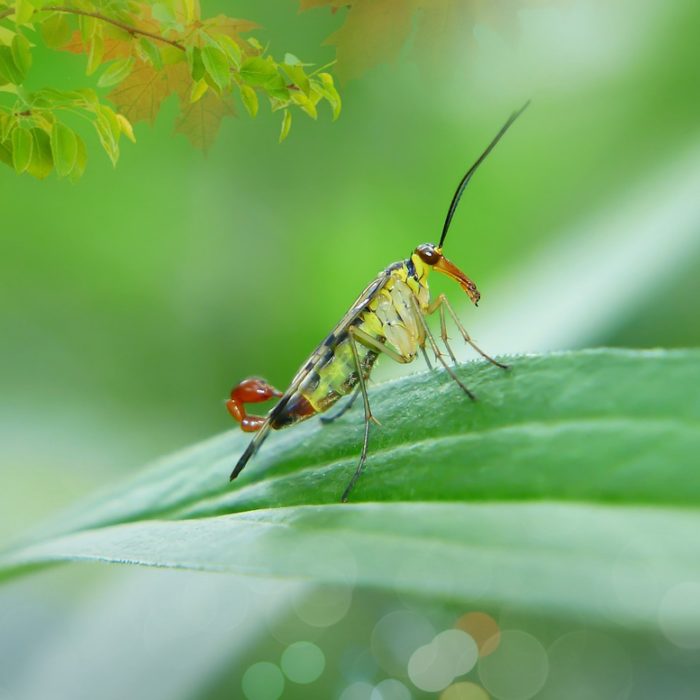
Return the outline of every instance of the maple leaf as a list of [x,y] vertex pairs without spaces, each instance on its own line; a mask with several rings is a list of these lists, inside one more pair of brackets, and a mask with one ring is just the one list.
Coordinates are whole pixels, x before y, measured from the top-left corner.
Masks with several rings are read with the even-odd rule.
[[132,124],[139,121],[147,121],[153,124],[160,108],[162,101],[170,94],[178,88],[177,82],[170,79],[170,73],[166,71],[158,71],[152,66],[137,59],[131,73],[113,90],[107,96],[115,105],[118,109]]
[[[186,25],[190,22],[199,20],[201,16],[201,9],[199,0],[182,0],[171,5],[172,10],[173,8],[175,19],[180,23]],[[150,14],[150,6],[146,6],[148,11]]]
[[259,28],[259,25],[254,22],[248,20],[231,18],[224,15],[218,15],[203,22],[203,30],[210,36],[215,39],[217,35],[225,35],[237,43],[244,55],[255,55],[259,53],[258,49],[245,38],[241,36],[241,33],[250,31]]
[[222,119],[226,116],[235,116],[235,111],[232,104],[227,100],[221,98],[210,90],[195,103],[191,103],[188,96],[187,101],[181,100],[181,113],[176,120],[175,131],[186,136],[193,146],[206,152],[214,141],[219,131]]
[[460,41],[462,46],[473,47],[473,26],[477,20],[476,2],[463,2],[459,0],[419,0],[417,25],[413,47],[414,54],[419,61],[427,61],[432,67],[443,59],[445,47]]
[[216,33],[228,35],[238,43],[247,43],[244,39],[240,37],[240,33],[251,31],[260,27],[258,24],[248,20],[231,18],[224,15],[218,15],[203,22],[204,27],[206,31],[215,30]]
[[343,25],[324,42],[336,46],[337,63],[336,74],[345,80],[357,77],[376,64],[395,61],[412,34],[413,17],[417,14],[413,48],[414,54],[419,61],[430,63],[432,67],[450,58],[450,45],[471,48],[475,45],[473,30],[476,24],[489,25],[500,34],[512,39],[518,32],[518,11],[525,5],[542,4],[542,0],[300,0],[300,11],[327,6],[334,12],[343,6],[348,8]]
[[[131,38],[127,39],[123,39],[107,36],[103,39],[104,48],[103,57],[104,62],[120,58],[124,58],[131,55]],[[66,44],[59,49],[77,54],[86,53],[89,49],[89,43],[83,43],[80,31],[76,30]]]
[[393,62],[398,58],[399,52],[411,33],[411,21],[415,6],[415,0],[354,0],[342,27],[331,35],[324,43],[336,46],[337,60],[336,72],[342,81],[358,77],[369,68],[379,63]]

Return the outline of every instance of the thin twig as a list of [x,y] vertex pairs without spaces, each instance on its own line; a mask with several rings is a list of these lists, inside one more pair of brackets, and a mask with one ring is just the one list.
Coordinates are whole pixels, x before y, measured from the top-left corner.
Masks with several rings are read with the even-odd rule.
[[[144,30],[110,18],[97,12],[88,11],[62,6],[45,6],[40,9],[43,11],[56,12],[91,17],[117,27],[125,31],[133,36],[140,35],[172,46],[182,51],[186,50],[184,45],[177,41],[168,39],[155,33]],[[15,9],[13,8],[0,12],[0,20],[15,13]]]
[[138,35],[144,36],[160,42],[168,44],[182,51],[186,51],[184,45],[177,41],[168,39],[157,34],[131,26],[98,13],[60,6],[44,6],[41,11],[51,11],[85,16],[94,18],[120,28],[133,36]]

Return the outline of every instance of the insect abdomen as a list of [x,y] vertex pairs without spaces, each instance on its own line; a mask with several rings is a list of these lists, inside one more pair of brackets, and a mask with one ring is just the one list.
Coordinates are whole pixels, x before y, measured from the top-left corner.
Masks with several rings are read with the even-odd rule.
[[[271,422],[273,428],[278,429],[303,420],[327,410],[341,398],[351,393],[359,381],[349,336],[346,331],[332,346],[328,347],[325,354],[321,356],[309,371],[297,390],[280,413]],[[364,345],[356,344],[363,372],[363,377],[367,378],[377,357],[377,353]],[[362,329],[361,322],[356,325]]]
[[[385,285],[374,294],[363,311],[346,328],[338,328],[326,339],[305,369],[305,375],[298,388],[278,410],[272,410],[271,427],[279,429],[326,411],[341,398],[353,392],[359,381],[350,335],[350,328],[356,328],[380,344],[389,343],[408,363],[414,358],[423,340],[422,327],[416,315],[420,313],[411,297],[417,295],[406,282],[407,272],[404,265],[393,270]],[[378,351],[358,340],[355,344],[360,361],[363,377],[367,379],[378,356]],[[427,296],[427,288],[419,285],[418,292],[424,290]]]

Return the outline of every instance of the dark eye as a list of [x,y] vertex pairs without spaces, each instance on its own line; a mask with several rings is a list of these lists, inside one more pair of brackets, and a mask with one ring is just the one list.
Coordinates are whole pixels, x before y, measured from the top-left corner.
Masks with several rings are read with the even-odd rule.
[[416,253],[418,254],[422,261],[429,265],[433,265],[437,263],[440,257],[440,255],[432,244],[422,244],[416,248]]

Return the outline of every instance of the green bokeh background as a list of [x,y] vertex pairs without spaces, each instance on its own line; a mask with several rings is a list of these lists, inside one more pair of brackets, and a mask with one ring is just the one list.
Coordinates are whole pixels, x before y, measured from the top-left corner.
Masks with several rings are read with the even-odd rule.
[[[590,223],[603,220],[642,183],[659,181],[678,162],[691,162],[700,140],[699,44],[700,4],[691,0],[604,3],[560,0],[521,9],[513,36],[481,23],[463,41],[446,43],[440,64],[424,65],[406,48],[395,65],[379,65],[360,79],[340,86],[345,108],[335,124],[325,110],[316,123],[297,114],[288,141],[278,146],[279,116],[264,108],[254,121],[244,113],[224,123],[215,146],[206,157],[172,132],[175,104],[167,104],[154,127],[136,125],[137,145],[125,144],[115,170],[92,138],[87,174],[75,185],[51,177],[44,183],[0,169],[0,321],[1,451],[0,537],[9,537],[57,508],[151,459],[232,426],[222,402],[233,383],[255,373],[282,387],[374,274],[425,240],[436,240],[456,182],[508,115],[529,97],[533,104],[491,158],[465,196],[448,241],[447,254],[478,282],[484,298],[477,313],[457,303],[468,320],[489,315],[489,296],[575,231],[583,246],[595,234]],[[642,293],[616,308],[636,271],[620,269],[619,286],[587,301],[587,307],[615,308],[614,318],[575,341],[577,345],[688,346],[700,343],[700,213],[679,254],[661,264]],[[342,12],[315,11],[299,14],[294,1],[261,2],[203,2],[205,14],[226,13],[256,20],[264,27],[259,34],[277,57],[287,51],[322,65],[335,55],[322,41],[342,23]],[[37,51],[29,87],[86,85],[81,57]],[[597,273],[573,258],[559,261],[571,286]],[[553,298],[532,298],[528,313],[545,322]],[[651,215],[669,193],[653,193],[636,205]],[[438,288],[457,298],[460,291],[442,283]],[[528,299],[528,287],[518,290],[518,300]],[[657,240],[672,235],[673,221]],[[522,350],[515,336],[508,350]]]

